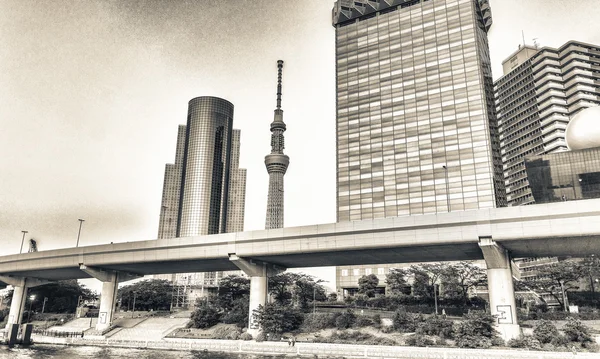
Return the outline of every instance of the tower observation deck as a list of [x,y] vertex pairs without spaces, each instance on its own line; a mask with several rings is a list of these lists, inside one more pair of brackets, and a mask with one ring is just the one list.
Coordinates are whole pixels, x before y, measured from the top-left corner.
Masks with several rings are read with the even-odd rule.
[[267,207],[265,229],[282,228],[284,225],[284,176],[289,164],[289,157],[283,153],[284,147],[284,133],[286,129],[286,125],[283,121],[283,110],[281,109],[282,81],[282,76],[283,60],[277,60],[278,73],[277,94],[277,106],[274,112],[274,119],[270,126],[271,133],[271,153],[265,156],[265,163],[269,176],[269,185]]

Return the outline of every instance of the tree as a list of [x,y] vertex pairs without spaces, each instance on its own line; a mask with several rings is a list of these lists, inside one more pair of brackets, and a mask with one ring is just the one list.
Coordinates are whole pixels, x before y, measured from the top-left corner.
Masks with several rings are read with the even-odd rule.
[[299,273],[296,278],[293,294],[294,304],[304,310],[308,309],[308,302],[313,300],[318,301],[323,301],[327,300],[326,292],[324,287],[320,283],[322,280],[315,281],[314,277],[303,273]]
[[564,309],[564,303],[562,294],[564,289],[565,296],[568,296],[568,291],[579,288],[578,284],[578,280],[586,276],[586,268],[580,263],[573,260],[566,260],[550,265],[540,266],[535,279],[529,279],[523,280],[524,284],[542,293],[546,293],[554,297]]
[[418,265],[413,265],[407,270],[414,276],[413,287],[413,294],[416,296],[429,297],[433,297],[434,293],[434,286],[448,270],[448,264],[442,263],[426,263]]
[[358,279],[358,284],[359,288],[358,289],[358,293],[366,295],[368,297],[374,297],[376,293],[376,289],[379,283],[378,277],[374,273],[369,275],[365,275]]
[[234,300],[232,308],[228,311],[224,311],[222,318],[222,321],[227,324],[236,324],[239,328],[243,328],[248,325],[249,311],[249,298],[245,297]]
[[220,316],[217,310],[206,301],[202,301],[199,297],[196,304],[196,309],[192,313],[190,317],[191,321],[189,327],[205,329],[211,327],[215,325],[219,322]]
[[169,310],[171,305],[173,292],[172,284],[168,280],[154,279],[147,279],[119,288],[117,295],[118,300],[121,304],[121,308],[129,308],[133,309],[133,303],[135,298],[135,310]]
[[402,294],[405,289],[408,285],[406,279],[407,271],[403,269],[397,268],[392,268],[389,272],[386,277],[386,281],[387,287],[391,294]]
[[468,303],[468,293],[471,288],[485,284],[487,280],[487,277],[484,269],[480,267],[464,261],[454,264],[452,264],[447,267],[442,275],[447,290],[453,291],[460,297],[461,297],[465,305]]
[[[91,300],[97,297],[96,293],[77,282],[76,279],[48,283],[40,286],[29,288],[27,294],[28,298],[34,295],[36,299],[31,304],[32,312],[41,312],[43,306],[45,313],[74,313],[78,304],[79,296],[84,300]],[[12,299],[13,291],[11,290],[7,293],[6,300],[10,303]],[[48,299],[44,306],[44,297]]]
[[235,303],[238,299],[247,298],[250,292],[250,281],[248,278],[237,275],[230,275],[222,278],[219,282],[219,286],[217,296],[217,305],[224,310],[231,310],[235,305]]
[[302,273],[285,272],[269,278],[269,292],[274,298],[279,305],[287,305],[292,304],[303,309],[307,309],[309,302],[314,300],[319,301],[323,301],[327,300],[325,288],[319,284],[321,280],[315,281],[315,277]]
[[584,259],[582,262],[583,272],[590,284],[590,289],[592,293],[592,297],[594,298],[596,289],[595,285],[595,281],[600,277],[600,258],[592,254]]
[[269,293],[272,295],[276,302],[280,305],[287,305],[291,303],[293,295],[294,284],[299,277],[296,273],[287,272],[283,272],[275,276],[269,277],[268,282]]

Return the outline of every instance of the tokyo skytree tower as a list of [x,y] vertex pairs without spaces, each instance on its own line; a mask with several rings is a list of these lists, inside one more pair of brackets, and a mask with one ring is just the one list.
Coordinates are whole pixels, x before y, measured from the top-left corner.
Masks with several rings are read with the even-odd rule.
[[278,73],[277,96],[277,106],[274,112],[274,119],[270,126],[271,132],[271,153],[265,156],[265,163],[269,176],[269,186],[266,217],[265,229],[282,228],[284,225],[284,176],[289,164],[289,157],[283,153],[284,145],[284,133],[286,129],[286,125],[283,121],[283,111],[281,108],[281,100],[282,76],[283,60],[277,60]]

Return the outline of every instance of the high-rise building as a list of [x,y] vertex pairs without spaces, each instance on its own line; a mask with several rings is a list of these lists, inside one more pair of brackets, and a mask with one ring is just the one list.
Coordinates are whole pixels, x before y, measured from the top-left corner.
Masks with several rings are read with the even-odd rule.
[[542,155],[566,150],[565,129],[571,118],[582,109],[600,104],[600,46],[592,45],[575,41],[570,41],[557,49],[548,47],[539,49],[529,46],[521,47],[504,61],[504,76],[497,80],[494,85],[502,158],[508,205],[512,206],[534,204],[535,200],[528,181],[524,160],[527,156]]
[[274,113],[274,119],[270,126],[271,130],[271,153],[265,156],[265,163],[269,176],[269,184],[267,205],[265,229],[283,228],[284,224],[284,176],[287,170],[289,163],[289,157],[283,153],[284,147],[284,133],[286,129],[286,125],[283,121],[283,110],[281,109],[282,81],[282,75],[283,61],[279,59],[277,63],[278,69],[277,104]]
[[[337,221],[345,221],[488,208],[506,204],[493,95],[493,88],[487,34],[492,22],[488,0],[337,0],[333,10],[333,22],[336,32],[337,146]],[[344,273],[363,275],[362,268],[337,268],[338,290],[357,286],[356,281],[348,282]]]
[[[212,97],[197,97],[189,101],[187,125],[179,125],[177,142],[175,164],[166,164],[158,234],[159,239],[194,236],[243,231],[246,178],[246,169],[239,169],[240,141],[240,131],[233,128],[233,104],[223,99]],[[215,273],[181,273],[174,276],[157,276],[161,278],[171,279],[185,287],[177,302],[183,305],[192,300],[190,294],[196,288],[202,288],[196,291],[198,296],[205,294],[205,289],[216,287],[224,272]]]

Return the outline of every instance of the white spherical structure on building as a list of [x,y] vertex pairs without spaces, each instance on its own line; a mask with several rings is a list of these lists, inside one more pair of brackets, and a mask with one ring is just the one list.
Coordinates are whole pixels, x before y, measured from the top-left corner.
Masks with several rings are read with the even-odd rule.
[[582,110],[573,117],[567,126],[565,135],[568,148],[571,150],[581,150],[591,148],[600,147],[600,106],[592,107]]

